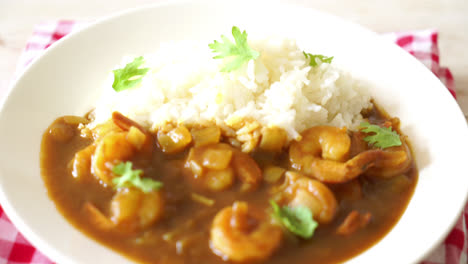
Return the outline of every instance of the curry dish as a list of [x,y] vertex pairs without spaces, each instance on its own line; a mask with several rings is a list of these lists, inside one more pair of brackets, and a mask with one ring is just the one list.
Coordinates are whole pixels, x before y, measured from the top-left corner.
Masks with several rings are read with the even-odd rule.
[[368,139],[376,134],[363,127],[355,131],[327,126],[312,127],[302,132],[300,141],[287,142],[284,131],[278,128],[265,129],[256,148],[250,153],[242,152],[236,141],[214,125],[188,127],[168,124],[151,132],[116,111],[110,121],[92,129],[85,128],[87,117],[63,116],[53,122],[43,136],[41,151],[42,174],[50,196],[61,213],[76,227],[94,239],[136,261],[146,263],[206,263],[334,263],[344,261],[371,247],[390,231],[404,211],[410,199],[417,181],[417,172],[407,138],[399,132],[399,121],[374,107],[363,114],[368,122],[367,127],[377,127],[396,134],[401,144],[382,147]]

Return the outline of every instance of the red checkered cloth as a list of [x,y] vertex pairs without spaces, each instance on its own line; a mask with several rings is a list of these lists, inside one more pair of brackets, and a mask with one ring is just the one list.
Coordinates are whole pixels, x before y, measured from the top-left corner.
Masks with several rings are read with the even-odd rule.
[[[441,67],[439,63],[439,53],[437,41],[438,35],[437,31],[433,30],[424,30],[420,31],[414,31],[383,34],[383,37],[388,39],[394,42],[413,55],[431,70],[445,85],[454,97],[456,96],[454,88],[454,82],[453,77],[448,68]],[[34,263],[47,264],[54,263],[32,246],[17,230],[5,214],[0,205],[0,264],[8,263],[15,264]],[[62,37],[76,29],[87,24],[73,21],[57,21],[55,22],[49,22],[36,25],[32,36],[28,41],[18,64],[17,75],[33,60],[39,56],[47,48]],[[466,264],[468,252],[468,237],[467,233],[468,225],[468,206],[467,204],[454,228],[440,246],[435,249],[421,264]]]

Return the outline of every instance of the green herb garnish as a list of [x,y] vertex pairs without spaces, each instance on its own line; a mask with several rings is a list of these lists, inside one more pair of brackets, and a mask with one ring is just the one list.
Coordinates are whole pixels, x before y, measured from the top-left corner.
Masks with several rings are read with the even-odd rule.
[[221,70],[223,72],[229,72],[233,70],[237,69],[247,62],[252,59],[257,59],[260,53],[252,49],[248,46],[247,39],[247,34],[244,30],[242,34],[239,28],[233,25],[232,30],[232,34],[235,40],[235,44],[231,42],[228,38],[223,35],[222,34],[221,38],[223,42],[219,42],[215,40],[213,43],[208,45],[212,50],[214,52],[219,54],[212,58],[217,59],[227,58],[229,59]]
[[143,77],[149,70],[149,68],[139,68],[145,63],[144,58],[141,56],[136,58],[131,62],[127,64],[124,68],[120,69],[113,70],[114,76],[114,81],[112,85],[113,89],[118,92],[124,90],[135,87],[141,83]]
[[360,131],[367,133],[375,133],[374,135],[370,135],[364,138],[365,141],[378,147],[383,149],[394,146],[398,146],[402,145],[399,135],[389,127],[389,128],[385,127],[381,127],[376,125],[372,125],[368,122],[364,122],[359,125],[363,129]]
[[317,66],[318,64],[316,60],[318,58],[321,62],[326,63],[331,63],[334,57],[329,57],[322,55],[318,55],[320,54],[315,55],[310,53],[303,52],[303,53],[306,58],[306,59],[310,59],[309,65],[313,67]]
[[113,173],[120,176],[113,179],[113,184],[114,182],[116,188],[126,187],[130,187],[132,186],[140,189],[146,193],[151,191],[160,189],[163,185],[162,182],[157,181],[147,178],[141,178],[142,170],[132,170],[132,162],[127,161],[126,163],[122,162],[112,168]]
[[318,227],[318,223],[313,219],[312,212],[308,208],[304,206],[292,208],[287,206],[280,207],[276,202],[270,201],[274,213],[274,217],[280,221],[290,232],[303,238],[307,239],[312,237],[316,228]]

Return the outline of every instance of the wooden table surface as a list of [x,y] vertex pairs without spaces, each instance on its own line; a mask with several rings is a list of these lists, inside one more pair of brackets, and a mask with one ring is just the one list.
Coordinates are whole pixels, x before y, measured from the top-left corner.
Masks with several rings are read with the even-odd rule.
[[[362,0],[358,1],[342,0],[287,0],[290,2],[310,7],[327,12],[358,23],[377,32],[382,32],[433,28],[439,30],[440,34],[439,40],[441,64],[450,68],[454,76],[458,100],[463,112],[468,116],[468,52],[464,49],[468,49],[468,0]],[[147,0],[115,0],[111,1],[93,0],[0,0],[0,98],[5,95],[9,87],[20,54],[32,32],[33,26],[39,22],[62,19],[90,20],[132,7],[158,2]]]

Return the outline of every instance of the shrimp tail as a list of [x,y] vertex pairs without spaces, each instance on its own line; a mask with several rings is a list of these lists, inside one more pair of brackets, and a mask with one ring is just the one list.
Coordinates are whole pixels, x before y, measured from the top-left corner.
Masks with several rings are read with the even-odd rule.
[[407,172],[411,168],[412,160],[411,154],[409,149],[407,145],[403,145],[403,150],[393,151],[382,151],[381,157],[375,164],[374,168],[369,169],[366,173],[366,175],[380,177],[385,178],[389,178]]
[[134,121],[128,118],[119,112],[113,112],[112,115],[112,121],[120,128],[125,131],[129,131],[132,126],[138,128],[141,132],[146,133],[146,131],[141,125]]

